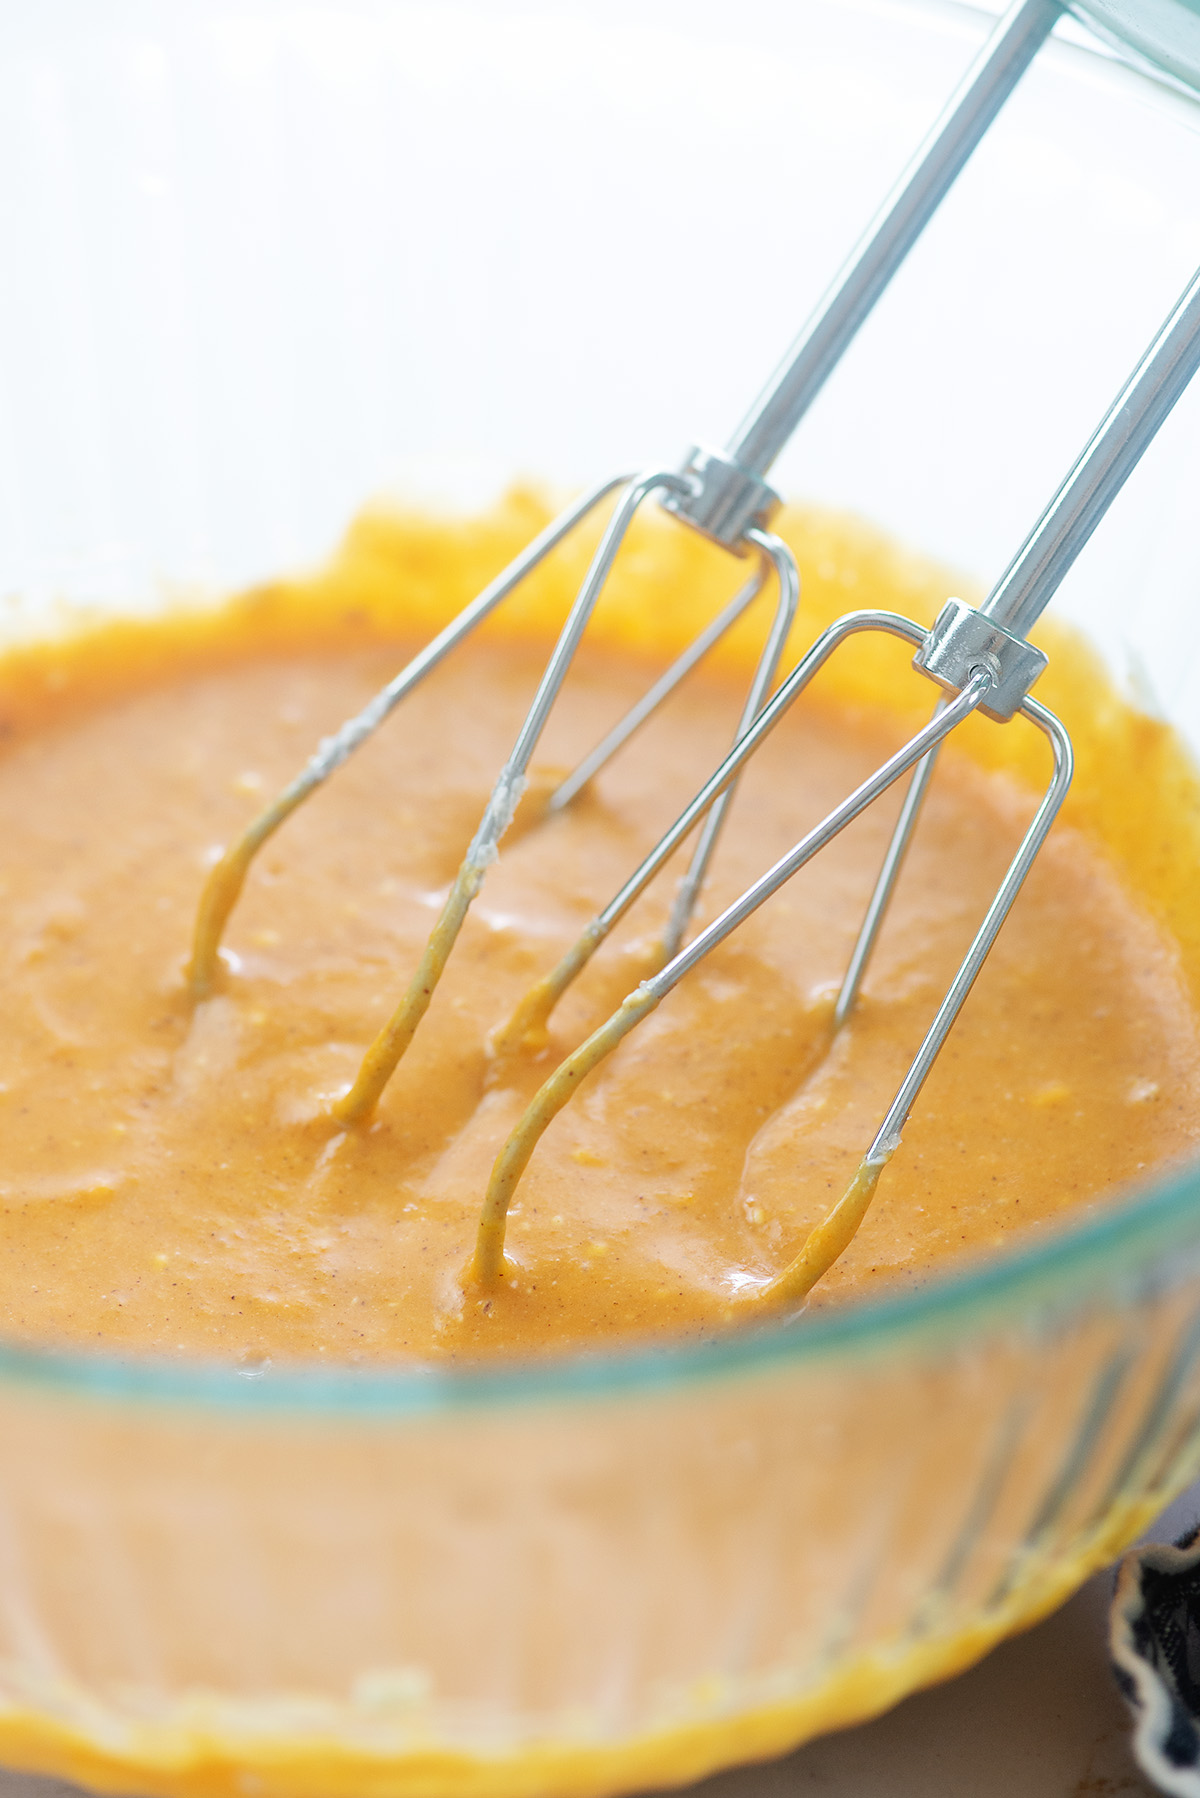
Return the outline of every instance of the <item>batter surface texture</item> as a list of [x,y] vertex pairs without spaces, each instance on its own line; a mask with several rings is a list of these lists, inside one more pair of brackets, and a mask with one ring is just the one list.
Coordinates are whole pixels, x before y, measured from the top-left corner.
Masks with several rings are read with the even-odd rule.
[[[0,1324],[14,1337],[206,1357],[428,1359],[724,1327],[736,1298],[769,1282],[846,1187],[1031,814],[1043,768],[982,766],[1005,727],[986,726],[944,756],[856,1015],[830,1048],[827,1016],[890,831],[894,798],[867,815],[700,967],[591,1079],[549,1131],[520,1187],[507,1238],[516,1284],[484,1299],[461,1284],[491,1163],[535,1087],[642,977],[683,863],[670,867],[555,1012],[547,1050],[496,1059],[488,1037],[618,886],[729,746],[753,644],[693,679],[567,814],[510,831],[423,1027],[368,1126],[341,1131],[327,1114],[410,975],[532,693],[573,570],[551,570],[526,611],[450,659],[264,849],[232,920],[223,988],[192,1011],[182,977],[198,894],[213,856],[423,641],[428,620],[453,611],[468,573],[450,528],[374,520],[321,581],[257,595],[203,621],[187,618],[22,651],[5,672],[8,733],[0,763],[4,1019],[0,1031]],[[1152,829],[1129,822],[1124,866],[1090,829],[1086,740],[1079,802],[1052,835],[930,1080],[858,1238],[809,1301],[824,1305],[1005,1240],[1187,1156],[1200,1130],[1200,1056],[1186,964],[1157,895]],[[701,907],[711,917],[899,744],[911,724],[871,702],[875,663],[904,670],[904,647],[885,645],[837,683],[820,681],[759,754],[742,783]],[[537,760],[542,783],[580,758],[648,684],[669,646],[637,640],[618,577],[617,610],[574,670]],[[790,527],[826,606],[924,604],[936,585],[861,532],[797,518]],[[731,571],[672,527],[648,525],[635,544],[625,585],[689,586],[699,616]],[[926,714],[932,691],[912,675],[914,705]]]

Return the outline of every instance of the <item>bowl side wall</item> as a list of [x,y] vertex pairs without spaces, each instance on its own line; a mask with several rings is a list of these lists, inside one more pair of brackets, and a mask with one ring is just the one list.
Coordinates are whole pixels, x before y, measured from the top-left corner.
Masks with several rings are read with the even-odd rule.
[[1193,1248],[1146,1278],[1120,1278],[1065,1305],[1053,1297],[1002,1308],[966,1336],[941,1328],[675,1389],[402,1419],[140,1405],[10,1384],[0,1390],[0,1755],[16,1764],[162,1794],[232,1790],[249,1775],[260,1792],[602,1793],[695,1776],[878,1711],[916,1685],[970,1663],[999,1637],[1039,1616],[1118,1550],[1200,1469],[1200,1252]]

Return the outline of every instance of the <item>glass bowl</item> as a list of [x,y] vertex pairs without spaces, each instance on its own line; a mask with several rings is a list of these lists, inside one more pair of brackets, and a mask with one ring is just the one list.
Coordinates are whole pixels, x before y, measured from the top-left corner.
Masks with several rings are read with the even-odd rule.
[[[481,1371],[173,1366],[0,1347],[0,1759],[118,1790],[194,1795],[597,1794],[679,1782],[879,1711],[918,1684],[952,1673],[1059,1601],[1200,1470],[1200,1178],[1189,1173],[904,1294],[701,1346],[630,1349]],[[0,215],[9,274],[0,288],[0,576],[9,634],[51,629],[57,606],[148,610],[183,592],[220,591],[323,556],[362,501],[389,488],[463,507],[528,470],[569,486],[724,435],[756,391],[986,31],[986,14],[905,0],[748,0],[739,8],[649,0],[495,6],[51,0],[0,18]],[[783,490],[862,513],[983,580],[999,572],[1182,287],[1200,251],[1200,138],[1194,105],[1066,29],[1046,48],[777,469]],[[1138,699],[1200,746],[1200,560],[1194,531],[1200,392],[1185,396],[1056,602]]]

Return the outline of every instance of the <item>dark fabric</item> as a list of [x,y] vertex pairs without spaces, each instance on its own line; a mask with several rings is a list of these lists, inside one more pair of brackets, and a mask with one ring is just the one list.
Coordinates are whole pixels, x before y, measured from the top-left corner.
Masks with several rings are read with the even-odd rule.
[[1161,1790],[1181,1798],[1200,1798],[1200,1529],[1198,1525],[1172,1546],[1145,1548],[1126,1556],[1118,1573],[1112,1609],[1110,1638],[1116,1679],[1134,1714],[1134,1752],[1145,1774]]

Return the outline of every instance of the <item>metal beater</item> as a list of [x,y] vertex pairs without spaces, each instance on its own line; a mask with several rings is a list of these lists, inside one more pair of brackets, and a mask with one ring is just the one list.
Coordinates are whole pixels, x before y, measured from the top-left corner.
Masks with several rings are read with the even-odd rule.
[[[524,791],[530,761],[633,516],[652,493],[669,513],[738,556],[756,555],[757,570],[704,632],[549,799],[548,811],[572,799],[748,607],[772,572],[778,587],[777,607],[742,712],[734,748],[638,869],[551,974],[533,989],[496,1041],[501,1053],[539,1036],[557,999],[669,857],[699,824],[699,838],[661,945],[661,966],[541,1087],[497,1160],[485,1201],[468,1281],[487,1287],[505,1278],[504,1229],[510,1198],[541,1134],[587,1074],[695,965],[867,806],[910,770],[912,779],[833,1014],[834,1029],[849,1015],[887,907],[941,741],[975,709],[1000,723],[1020,714],[1047,735],[1055,762],[1051,783],[851,1187],[783,1272],[750,1302],[781,1303],[801,1299],[851,1239],[869,1204],[881,1170],[898,1145],[903,1124],[1062,802],[1071,778],[1071,745],[1061,722],[1028,694],[1047,660],[1025,637],[1200,362],[1200,274],[1194,279],[1004,575],[980,609],[951,598],[929,632],[895,613],[852,612],[829,628],[768,700],[798,598],[798,574],[789,549],[768,527],[781,502],[764,477],[1063,10],[1058,0],[1015,0],[784,363],[724,451],[695,447],[680,468],[618,477],[589,492],[554,521],[356,717],[323,744],[306,767],[212,870],[199,908],[189,978],[194,998],[206,998],[217,978],[221,935],[256,851],[293,810],[372,733],[398,703],[606,497],[621,490],[607,526],[407,992],[369,1050],[353,1086],[331,1109],[343,1128],[368,1118],[424,1015],[466,916]],[[949,695],[926,726],[685,948],[687,926],[742,766],[836,648],[853,634],[881,630],[914,645],[914,664]]]
[[[608,497],[621,492],[510,755],[504,766],[419,968],[393,1017],[369,1051],[359,1078],[337,1110],[343,1122],[358,1121],[371,1111],[424,1014],[450,950],[525,788],[528,766],[635,511],[654,493],[669,512],[739,557],[757,552],[761,567],[704,632],[548,800],[551,813],[569,802],[734,623],[758,592],[768,566],[776,575],[779,593],[776,613],[742,714],[744,728],[769,692],[798,597],[799,578],[791,552],[767,527],[781,502],[764,477],[1061,13],[1060,0],[1014,0],[770,385],[724,452],[693,448],[681,468],[618,476],[587,492],[549,525],[357,715],[321,744],[307,765],[219,859],[208,877],[197,915],[188,979],[193,1000],[207,998],[219,978],[221,937],[256,853],[293,811],[346,760],[429,673],[516,589],[523,579]],[[729,801],[711,812],[674,907],[664,950],[672,955],[681,942]]]
[[694,967],[889,787],[914,771],[830,1021],[836,1030],[853,1006],[942,741],[974,710],[1002,724],[1020,714],[1046,734],[1053,756],[1052,779],[934,1019],[847,1191],[780,1274],[758,1293],[738,1298],[738,1307],[800,1301],[851,1241],[873,1197],[880,1174],[898,1146],[906,1119],[1067,794],[1074,764],[1070,739],[1060,720],[1029,693],[1048,660],[1026,637],[1200,362],[1200,276],[1198,272],[1000,580],[979,609],[951,597],[929,631],[894,613],[868,609],[845,615],[824,632],[650,854],[549,975],[530,991],[497,1041],[511,1051],[529,1034],[539,1038],[555,1004],[598,947],[839,646],[864,631],[882,631],[914,645],[913,664],[949,694],[927,724],[653,976],[642,982],[582,1045],[562,1061],[531,1101],[494,1164],[467,1278],[486,1287],[504,1278],[504,1229],[512,1195],[543,1132],[593,1069]]

